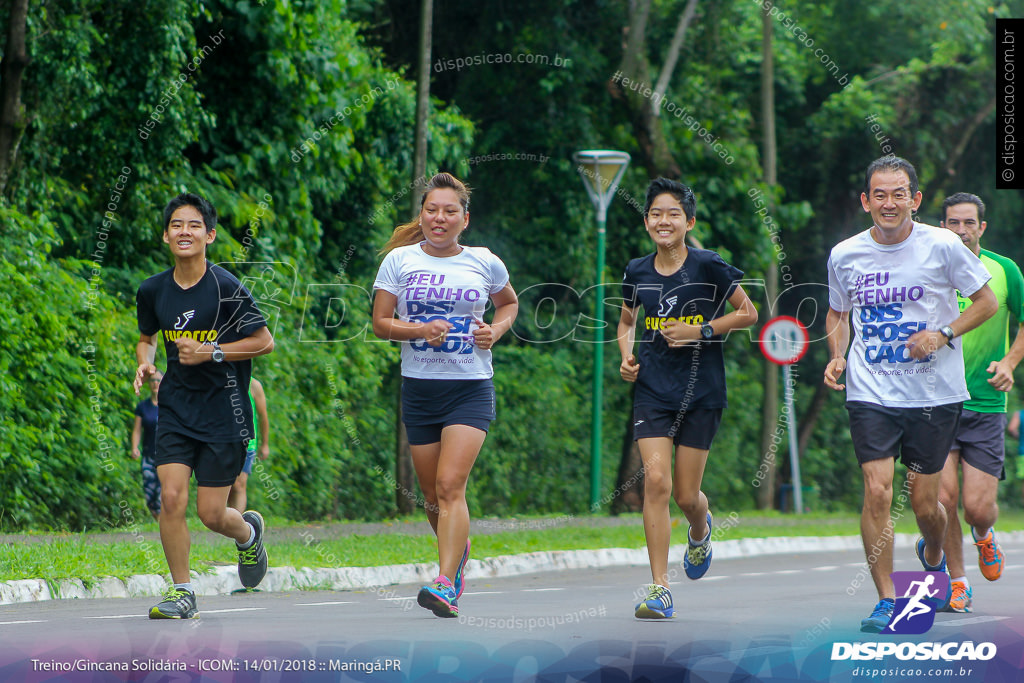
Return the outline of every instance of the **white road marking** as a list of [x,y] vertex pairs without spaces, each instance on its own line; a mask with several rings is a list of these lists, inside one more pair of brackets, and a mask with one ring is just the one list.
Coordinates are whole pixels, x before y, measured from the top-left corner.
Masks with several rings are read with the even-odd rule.
[[110,619],[133,618],[145,618],[149,616],[145,614],[123,614],[121,615],[88,616],[82,618],[89,619]]
[[979,616],[975,617],[960,619],[953,619],[946,621],[937,621],[932,625],[935,627],[941,626],[958,627],[965,625],[979,624],[996,621],[1011,619],[1009,616]]
[[240,608],[218,609],[205,609],[200,611],[201,614],[222,613],[253,611],[264,611],[268,608],[258,607],[250,607],[248,608]]
[[41,623],[47,623],[47,620],[19,620],[17,621],[12,621],[0,622],[0,625],[14,625],[18,624]]
[[521,592],[544,592],[559,591],[566,590],[563,588],[554,587],[552,588],[542,588],[526,589],[522,589]]
[[836,565],[829,566],[823,566],[811,568],[811,571],[831,571],[839,569],[840,567]]
[[463,594],[466,595],[476,595],[499,594],[503,594],[505,591],[484,591],[468,592],[468,591]]
[[296,603],[296,606],[320,606],[333,605],[352,604],[356,604],[351,601],[324,601],[326,602],[304,603]]

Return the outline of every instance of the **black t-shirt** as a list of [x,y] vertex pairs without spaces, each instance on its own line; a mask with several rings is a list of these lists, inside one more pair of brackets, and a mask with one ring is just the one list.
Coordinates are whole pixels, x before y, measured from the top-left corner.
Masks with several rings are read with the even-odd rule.
[[633,309],[642,306],[644,311],[637,357],[640,366],[634,401],[635,405],[653,406],[673,410],[685,408],[723,409],[727,404],[722,337],[718,336],[679,348],[671,348],[660,332],[666,321],[679,318],[685,323],[698,325],[721,316],[727,299],[731,296],[744,272],[726,263],[715,251],[690,248],[683,266],[670,276],[661,275],[654,267],[655,254],[631,260],[627,266],[622,285],[625,305]]
[[135,409],[134,414],[141,418],[142,432],[141,452],[143,456],[152,459],[155,455],[155,446],[156,432],[158,424],[159,410],[159,406],[154,404],[151,399],[147,398],[139,403]]
[[267,324],[248,291],[235,276],[219,266],[210,265],[201,280],[189,289],[183,289],[174,281],[172,268],[144,280],[137,293],[137,316],[140,333],[151,336],[162,330],[168,366],[161,384],[159,429],[182,434],[209,443],[248,441],[254,434],[252,407],[247,395],[251,374],[251,360],[216,363],[210,361],[192,366],[180,365],[175,338],[186,335],[200,342],[230,343],[250,336]]

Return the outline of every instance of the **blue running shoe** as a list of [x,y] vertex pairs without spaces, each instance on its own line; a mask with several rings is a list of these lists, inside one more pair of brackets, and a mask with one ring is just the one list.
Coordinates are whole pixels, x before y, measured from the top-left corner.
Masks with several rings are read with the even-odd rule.
[[[926,562],[924,554],[925,550],[925,539],[920,537],[916,545],[916,551],[920,561],[925,571],[943,572],[948,574],[947,570],[945,553],[943,552],[942,558],[938,566],[934,566],[930,565]],[[952,598],[952,583],[950,580],[949,588],[941,603],[936,607],[936,611],[945,611],[949,605]]]
[[422,587],[418,595],[417,601],[420,606],[430,610],[438,617],[453,618],[458,617],[458,609],[456,592],[454,587],[448,578],[440,575],[432,584]]
[[672,618],[674,615],[674,610],[672,598],[670,591],[666,588],[657,584],[650,584],[647,597],[643,602],[636,605],[635,612],[636,619],[659,619]]
[[471,545],[470,541],[468,538],[467,541],[466,548],[457,568],[454,579],[453,584],[456,590],[456,598],[461,597],[465,587],[465,583],[464,570],[469,558]]
[[861,625],[861,632],[872,633],[880,633],[885,629],[892,617],[895,605],[895,600],[888,598],[884,598],[878,602],[870,616],[862,620]]
[[695,580],[701,578],[709,569],[712,558],[711,536],[712,526],[712,515],[708,512],[707,517],[708,532],[704,539],[696,544],[690,539],[689,531],[687,532],[688,546],[683,559],[684,570],[689,579]]

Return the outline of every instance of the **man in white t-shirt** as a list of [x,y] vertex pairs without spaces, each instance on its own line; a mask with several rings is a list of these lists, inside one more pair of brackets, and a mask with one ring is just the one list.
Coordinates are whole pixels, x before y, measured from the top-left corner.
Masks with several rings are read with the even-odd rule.
[[[871,615],[862,621],[861,631],[881,633],[891,619],[895,601],[893,580],[892,519],[893,480],[897,456],[911,471],[906,475],[909,499],[922,535],[915,548],[925,571],[947,571],[942,547],[947,513],[938,501],[941,472],[959,422],[962,402],[969,398],[959,337],[996,313],[997,301],[987,282],[991,277],[978,258],[950,231],[913,221],[912,214],[923,200],[914,166],[902,158],[887,155],[873,162],[866,171],[862,207],[874,219],[873,227],[834,246],[828,262],[829,308],[826,324],[831,359],[824,373],[825,385],[838,391],[847,387],[837,381],[849,363],[847,399],[851,435],[865,485],[861,525],[864,548],[879,600]],[[973,301],[961,316],[957,303],[956,290]],[[849,330],[852,317],[855,334],[851,348]],[[949,603],[948,589],[939,608]],[[907,495],[901,494],[901,511]]]

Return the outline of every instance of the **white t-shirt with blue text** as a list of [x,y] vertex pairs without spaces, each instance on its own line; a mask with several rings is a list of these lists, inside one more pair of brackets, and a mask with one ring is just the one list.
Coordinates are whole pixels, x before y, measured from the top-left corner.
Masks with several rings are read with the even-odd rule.
[[423,338],[402,342],[402,376],[426,379],[485,379],[493,376],[491,352],[476,347],[472,333],[477,326],[473,320],[482,320],[490,296],[502,290],[509,282],[509,275],[504,263],[487,248],[463,246],[459,254],[449,257],[434,257],[423,251],[422,243],[397,248],[385,255],[372,288],[387,291],[397,297],[397,312],[400,320],[408,322],[427,322],[437,319],[446,319],[452,326],[443,345],[432,348]]
[[991,277],[979,258],[951,231],[915,222],[908,238],[895,245],[878,244],[871,236],[871,230],[862,232],[833,247],[828,263],[829,305],[834,311],[849,312],[854,329],[854,339],[847,357],[847,401],[862,401],[884,406],[909,408],[944,405],[969,399],[965,378],[961,339],[954,339],[952,349],[944,345],[925,359],[915,360],[909,355],[906,340],[918,331],[939,329],[958,318],[957,289],[967,298],[976,293]]

